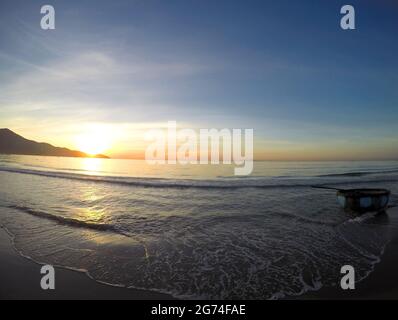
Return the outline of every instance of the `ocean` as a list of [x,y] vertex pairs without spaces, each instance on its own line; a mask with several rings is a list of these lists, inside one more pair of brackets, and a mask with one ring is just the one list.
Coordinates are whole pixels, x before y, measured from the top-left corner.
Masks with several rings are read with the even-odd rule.
[[0,223],[13,235],[15,248],[23,255],[35,261],[84,272],[94,280],[111,285],[151,290],[169,294],[177,298],[196,299],[277,299],[301,295],[306,292],[338,284],[341,277],[340,268],[347,264],[355,267],[357,279],[364,279],[379,261],[389,240],[388,215],[381,216],[367,215],[360,217],[351,216],[338,207],[334,191],[314,189],[310,185],[324,185],[341,188],[360,187],[380,187],[392,190],[391,204],[398,204],[398,161],[362,162],[255,162],[253,174],[249,177],[233,177],[233,166],[213,165],[181,166],[177,165],[151,166],[140,160],[110,160],[0,155]]

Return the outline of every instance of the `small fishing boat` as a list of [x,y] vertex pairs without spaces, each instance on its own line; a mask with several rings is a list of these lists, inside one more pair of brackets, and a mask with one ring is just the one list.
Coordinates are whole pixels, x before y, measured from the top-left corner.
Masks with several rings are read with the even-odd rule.
[[387,209],[389,201],[390,195],[390,191],[385,189],[352,189],[348,190],[341,190],[337,191],[337,196],[338,202],[344,210],[351,212],[359,213],[374,212],[383,212]]
[[391,192],[386,189],[340,189],[321,186],[313,186],[316,188],[329,189],[337,191],[337,200],[339,204],[344,210],[348,212],[361,214],[369,212],[374,212],[381,213],[387,210]]

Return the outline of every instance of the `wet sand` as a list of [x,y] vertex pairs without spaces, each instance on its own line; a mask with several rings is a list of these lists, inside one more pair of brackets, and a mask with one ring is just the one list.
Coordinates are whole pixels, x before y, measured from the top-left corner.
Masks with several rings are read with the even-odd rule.
[[398,260],[398,241],[397,239],[388,245],[387,249],[384,254],[380,263],[375,266],[375,270],[364,280],[356,284],[355,290],[343,290],[340,288],[335,287],[329,288],[323,288],[316,292],[310,292],[298,298],[299,299],[307,299],[323,300],[327,299],[338,300],[344,299],[359,300],[398,300],[398,276],[397,272]]
[[46,291],[41,289],[40,284],[42,275],[40,274],[41,266],[30,260],[23,257],[17,253],[12,244],[11,239],[4,229],[0,228],[0,299],[4,299],[9,300],[14,299],[61,300],[90,300],[94,299],[105,300],[150,300],[154,299],[159,300],[172,299],[171,296],[149,291],[123,288],[114,287],[101,284],[89,278],[86,274],[79,272],[60,268],[56,268],[55,274],[56,284],[55,290],[50,290]]
[[343,290],[339,287],[322,288],[321,290],[314,292],[310,292],[298,298],[299,299],[313,299],[318,300],[330,299],[337,300],[335,299],[372,300],[398,300],[398,275],[397,271],[398,263],[398,208],[389,209],[388,216],[389,231],[391,234],[391,241],[387,246],[381,259],[381,262],[375,265],[374,271],[365,279],[357,283],[355,290]]

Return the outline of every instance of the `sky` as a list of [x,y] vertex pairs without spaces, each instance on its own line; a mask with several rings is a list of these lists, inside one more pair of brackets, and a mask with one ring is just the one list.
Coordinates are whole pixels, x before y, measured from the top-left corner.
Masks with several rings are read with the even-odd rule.
[[[44,1],[0,0],[0,127],[6,127],[30,139],[48,142],[54,145],[89,151],[93,144],[112,157],[142,157],[147,143],[142,137],[148,129],[167,126],[167,121],[176,121],[181,128],[253,128],[255,133],[255,159],[260,160],[365,160],[398,158],[398,2],[391,0],[372,1],[364,0],[336,1],[304,0],[300,1],[170,0],[120,0]],[[340,29],[340,8],[347,3],[353,5],[356,12],[356,30]],[[42,30],[40,9],[43,4],[53,5],[56,13],[56,30]]]

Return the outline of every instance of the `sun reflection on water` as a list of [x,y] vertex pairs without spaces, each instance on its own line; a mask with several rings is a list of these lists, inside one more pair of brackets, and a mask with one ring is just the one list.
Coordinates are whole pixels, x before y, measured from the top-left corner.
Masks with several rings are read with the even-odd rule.
[[93,184],[88,187],[86,187],[80,190],[80,197],[82,205],[76,214],[79,218],[85,221],[100,223],[106,219],[107,211],[103,206],[99,205],[99,202],[104,199],[105,195],[99,191]]
[[94,158],[86,158],[82,159],[82,169],[88,173],[88,174],[92,174],[101,172],[103,160],[102,159]]

